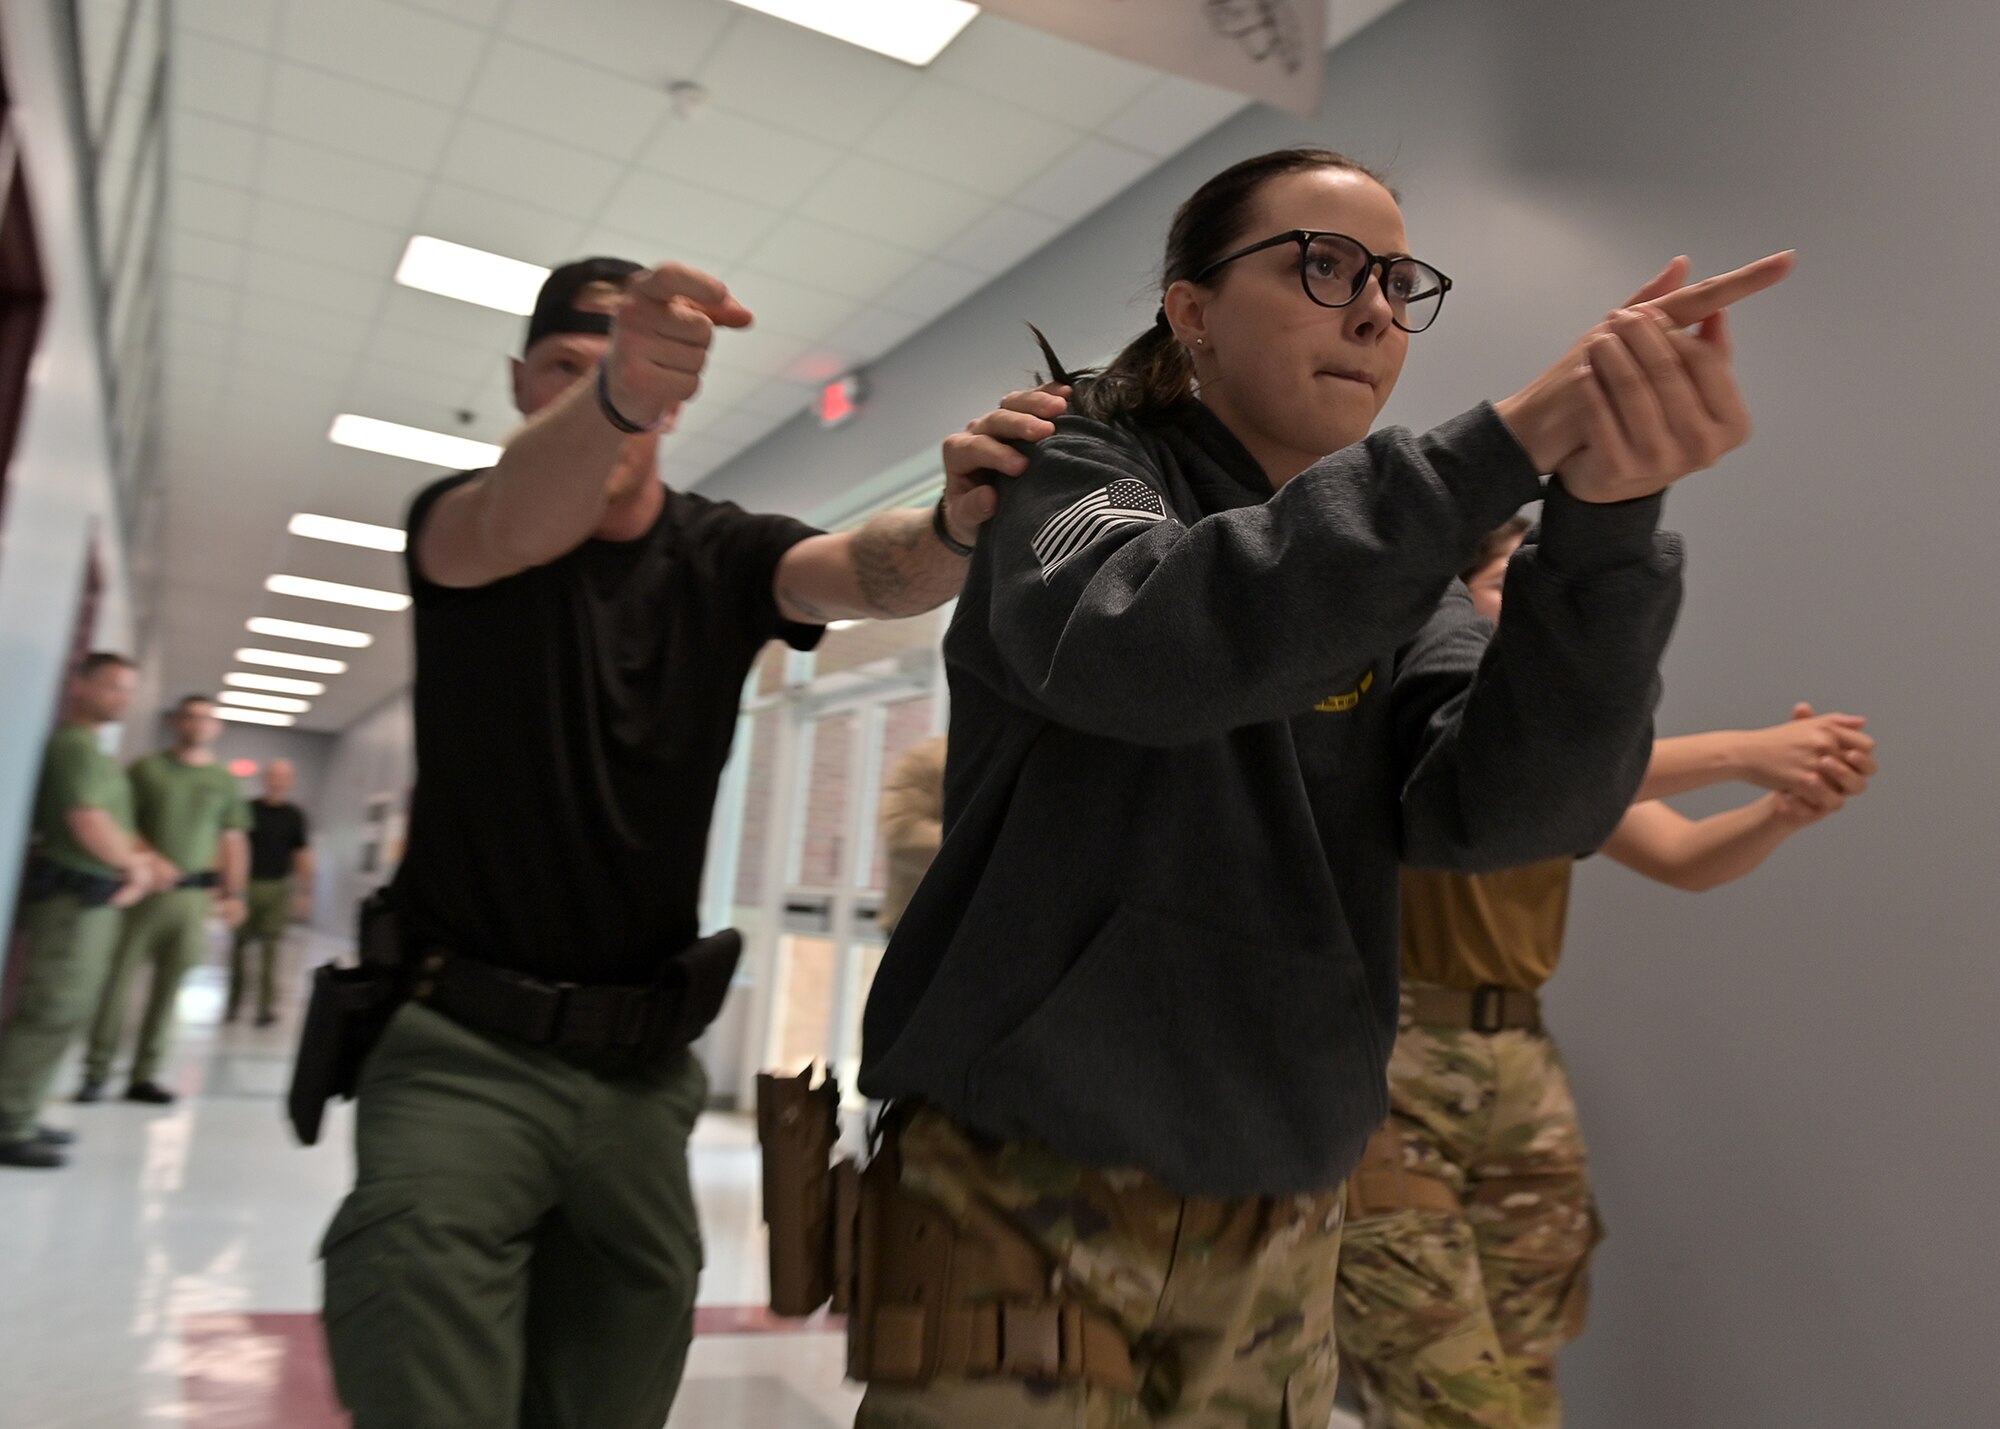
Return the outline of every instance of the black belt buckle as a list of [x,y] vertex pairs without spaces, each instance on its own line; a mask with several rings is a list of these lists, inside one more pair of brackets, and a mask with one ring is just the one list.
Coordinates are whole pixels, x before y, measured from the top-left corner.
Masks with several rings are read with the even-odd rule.
[[1472,994],[1470,1023],[1472,1031],[1486,1035],[1496,1034],[1504,1029],[1504,1017],[1506,988],[1497,984],[1486,984],[1476,988]]

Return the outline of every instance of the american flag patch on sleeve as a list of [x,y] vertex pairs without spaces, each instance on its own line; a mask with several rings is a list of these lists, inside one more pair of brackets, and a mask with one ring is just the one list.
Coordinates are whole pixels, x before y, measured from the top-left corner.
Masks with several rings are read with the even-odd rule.
[[1166,519],[1167,513],[1161,496],[1143,481],[1126,477],[1087,495],[1049,519],[1030,543],[1046,581],[1065,563],[1108,532],[1127,526],[1151,524]]

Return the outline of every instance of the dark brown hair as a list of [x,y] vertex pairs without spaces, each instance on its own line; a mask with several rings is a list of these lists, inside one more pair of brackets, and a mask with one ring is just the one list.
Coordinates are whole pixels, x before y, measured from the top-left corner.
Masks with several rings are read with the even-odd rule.
[[[1174,282],[1191,279],[1248,237],[1244,230],[1258,193],[1269,181],[1295,173],[1331,167],[1361,174],[1388,188],[1386,181],[1367,165],[1328,148],[1302,147],[1272,151],[1237,163],[1206,181],[1176,212],[1169,231],[1159,284],[1162,295]],[[1030,324],[1054,380],[1074,385],[1070,410],[1101,420],[1161,412],[1192,395],[1195,370],[1190,355],[1175,336],[1162,311],[1152,326],[1131,341],[1103,369],[1066,370],[1039,329]]]
[[136,669],[135,663],[124,655],[108,651],[99,650],[87,653],[78,664],[76,672],[79,678],[88,679],[108,668]]
[[1482,538],[1471,562],[1461,573],[1461,579],[1469,584],[1473,577],[1505,553],[1508,547],[1524,536],[1532,527],[1528,517],[1517,515]]

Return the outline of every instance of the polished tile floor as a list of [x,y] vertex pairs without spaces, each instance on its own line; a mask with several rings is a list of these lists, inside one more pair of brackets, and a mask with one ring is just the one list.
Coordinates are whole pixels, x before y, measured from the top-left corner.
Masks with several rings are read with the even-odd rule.
[[[213,964],[191,974],[182,992],[177,1048],[166,1080],[183,1098],[168,1110],[125,1104],[53,1104],[46,1119],[81,1133],[71,1165],[57,1172],[0,1171],[0,1429],[134,1429],[175,1424],[197,1429],[334,1429],[346,1423],[331,1398],[315,1319],[319,1282],[313,1247],[350,1177],[349,1110],[337,1109],[316,1148],[300,1149],[281,1120],[299,997],[289,996],[278,1027],[220,1026],[224,971]],[[708,1248],[697,1337],[670,1429],[829,1429],[850,1423],[859,1391],[841,1382],[843,1340],[822,1326],[771,1325],[759,1308],[766,1294],[753,1129],[745,1118],[711,1114],[697,1128],[693,1164]],[[332,948],[296,931],[286,961],[290,989]],[[65,1096],[76,1086],[70,1069],[60,1084]]]
[[[332,1398],[317,1326],[318,1275],[313,1247],[350,1177],[349,1108],[335,1109],[317,1147],[300,1149],[281,1120],[304,972],[335,946],[296,929],[286,958],[288,995],[277,1027],[221,1026],[224,971],[212,964],[191,974],[180,997],[177,1047],[166,1080],[182,1099],[165,1110],[113,1101],[85,1107],[58,1101],[46,1118],[81,1133],[71,1166],[53,1173],[0,1169],[0,1429],[339,1429],[347,1423]],[[850,1424],[859,1391],[841,1381],[844,1341],[823,1325],[771,1321],[761,1308],[766,1291],[754,1129],[744,1117],[710,1113],[696,1129],[692,1162],[707,1246],[696,1339],[669,1429],[829,1429]],[[76,1086],[73,1067],[60,1084],[65,1096]]]

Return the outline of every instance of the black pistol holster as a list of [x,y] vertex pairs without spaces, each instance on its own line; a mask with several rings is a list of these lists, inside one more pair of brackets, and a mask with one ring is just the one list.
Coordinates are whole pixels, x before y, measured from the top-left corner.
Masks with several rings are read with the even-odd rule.
[[358,918],[358,965],[346,968],[330,962],[316,968],[287,1101],[289,1120],[302,1145],[316,1144],[326,1103],[336,1097],[353,1099],[364,1062],[408,992],[404,949],[396,912],[386,888],[377,890],[361,903]]

